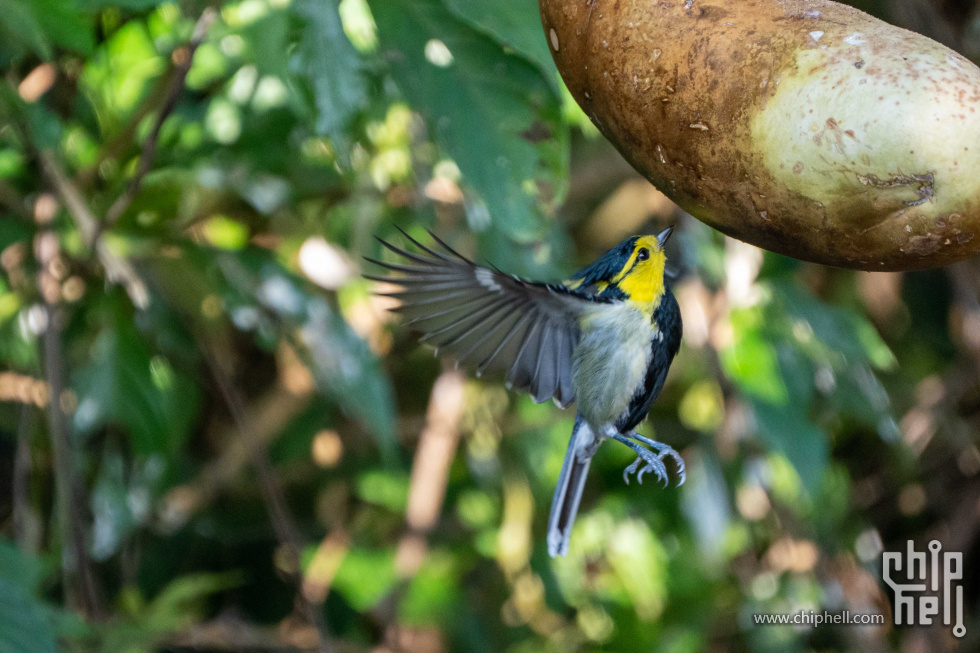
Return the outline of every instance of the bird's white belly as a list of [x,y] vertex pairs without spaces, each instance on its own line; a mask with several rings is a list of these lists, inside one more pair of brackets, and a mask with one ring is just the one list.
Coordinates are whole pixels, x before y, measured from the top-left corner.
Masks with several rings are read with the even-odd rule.
[[599,428],[618,419],[627,409],[631,400],[642,387],[651,355],[651,340],[658,333],[649,318],[631,304],[625,303],[612,307],[604,306],[583,321],[580,339],[575,351],[573,380],[579,411],[592,426]]

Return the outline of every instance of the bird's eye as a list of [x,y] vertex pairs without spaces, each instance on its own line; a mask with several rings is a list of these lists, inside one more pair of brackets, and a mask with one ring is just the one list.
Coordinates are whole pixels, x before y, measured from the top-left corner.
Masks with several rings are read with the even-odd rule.
[[643,261],[648,260],[650,256],[650,251],[646,248],[641,248],[638,252],[637,257],[637,261]]

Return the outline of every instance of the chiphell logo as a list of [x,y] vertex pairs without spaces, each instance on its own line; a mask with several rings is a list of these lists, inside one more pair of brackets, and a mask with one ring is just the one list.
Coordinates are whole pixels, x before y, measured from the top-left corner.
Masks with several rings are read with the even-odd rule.
[[[959,552],[943,552],[941,543],[936,539],[928,544],[929,553],[915,550],[913,542],[908,540],[906,552],[883,552],[883,579],[895,592],[895,603],[894,620],[896,625],[933,625],[933,618],[941,615],[945,626],[953,625],[952,634],[959,639],[967,633],[963,621],[963,587],[959,583],[963,577],[963,554]],[[902,583],[893,578],[894,572],[902,572],[903,579],[911,582]]]

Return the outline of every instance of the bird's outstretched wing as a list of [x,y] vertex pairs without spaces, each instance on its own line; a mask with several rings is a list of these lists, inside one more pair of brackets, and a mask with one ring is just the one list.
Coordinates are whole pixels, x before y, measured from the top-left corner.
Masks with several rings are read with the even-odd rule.
[[403,290],[386,294],[403,301],[395,310],[405,316],[408,325],[424,334],[421,340],[435,346],[438,352],[454,358],[458,364],[474,370],[477,375],[503,370],[511,387],[528,391],[537,403],[552,398],[563,408],[575,400],[572,379],[572,355],[580,333],[579,318],[589,310],[609,301],[569,289],[562,285],[532,282],[478,265],[459,254],[430,232],[442,250],[427,248],[403,231],[404,235],[422,251],[415,254],[378,239],[385,247],[406,260],[404,265],[366,259],[396,274],[386,277],[364,276],[370,279],[401,285]]

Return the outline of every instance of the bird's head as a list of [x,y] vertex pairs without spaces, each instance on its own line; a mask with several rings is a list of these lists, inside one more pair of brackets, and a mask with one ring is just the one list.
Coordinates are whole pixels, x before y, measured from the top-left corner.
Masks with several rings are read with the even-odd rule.
[[674,228],[669,227],[655,236],[632,236],[614,247],[593,263],[572,276],[568,283],[572,287],[619,299],[626,299],[643,304],[656,302],[664,292],[664,276],[666,261],[665,246]]

